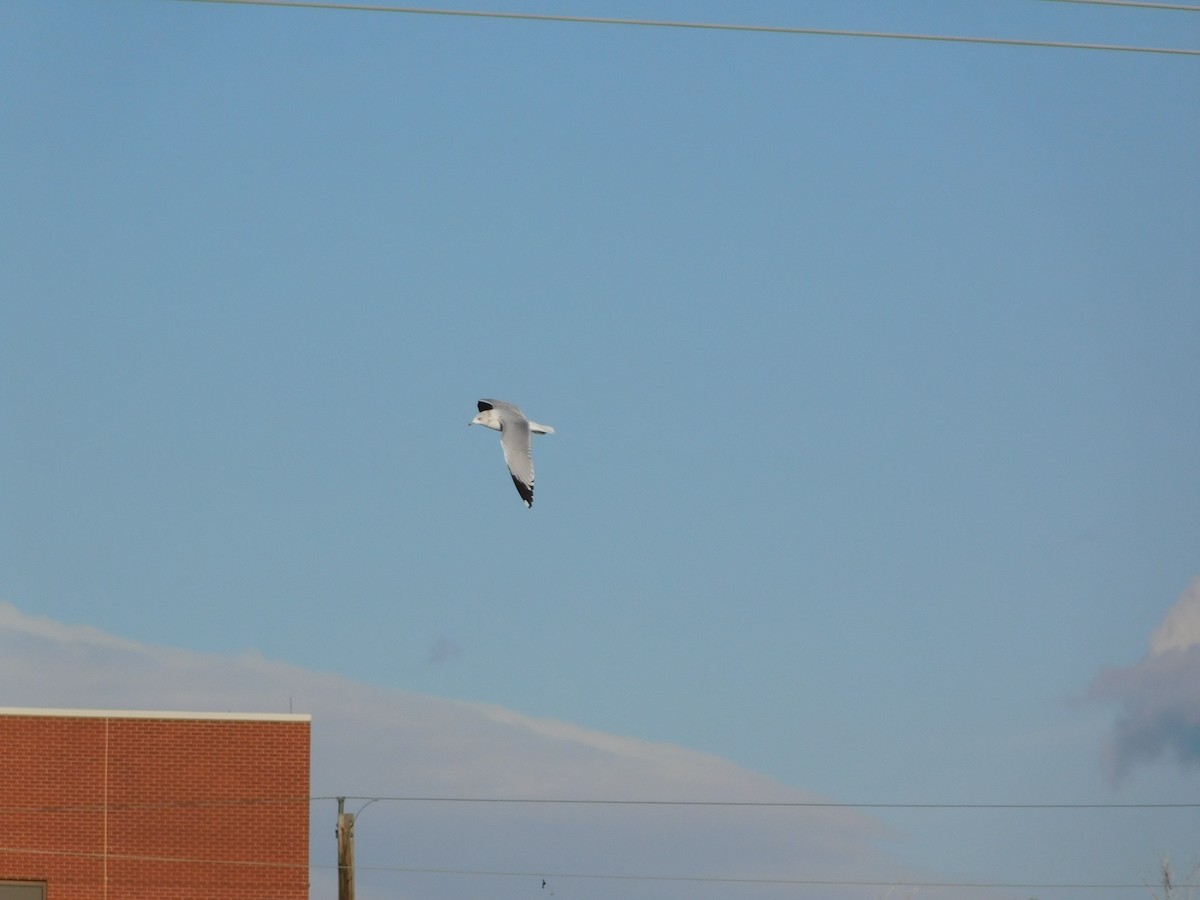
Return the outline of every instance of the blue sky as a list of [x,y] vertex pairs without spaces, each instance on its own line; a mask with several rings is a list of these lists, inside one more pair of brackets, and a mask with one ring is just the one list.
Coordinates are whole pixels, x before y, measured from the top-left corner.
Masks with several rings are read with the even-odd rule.
[[[1150,639],[1200,574],[1200,178],[1200,77],[1193,57],[194,4],[159,0],[50,4],[16,1],[0,8],[0,192],[0,597],[25,615],[221,661],[252,653],[304,672],[337,674],[367,690],[460,701],[710,755],[781,785],[848,803],[1162,802],[1197,796],[1195,737],[1130,751]],[[1163,853],[1196,862],[1178,812],[969,814],[876,810],[907,867],[989,882],[1140,882]],[[541,12],[1200,47],[1200,14],[1036,1],[911,4],[804,2],[535,3],[518,7]],[[557,432],[536,441],[537,502],[526,511],[504,471],[495,433],[466,428],[480,396],[508,399]],[[17,681],[3,685],[7,705],[97,703],[81,670],[77,700],[67,675],[51,697]],[[1178,686],[1185,721],[1200,720],[1200,699]]]

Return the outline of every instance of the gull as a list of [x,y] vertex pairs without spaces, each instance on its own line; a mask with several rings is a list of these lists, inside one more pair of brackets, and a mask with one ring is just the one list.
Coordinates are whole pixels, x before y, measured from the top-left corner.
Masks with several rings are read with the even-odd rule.
[[527,508],[532,506],[534,483],[534,468],[531,455],[532,434],[550,434],[555,432],[552,427],[536,423],[527,418],[517,406],[503,401],[491,399],[480,399],[477,404],[479,412],[468,425],[480,425],[501,432],[501,443],[506,463],[515,486]]

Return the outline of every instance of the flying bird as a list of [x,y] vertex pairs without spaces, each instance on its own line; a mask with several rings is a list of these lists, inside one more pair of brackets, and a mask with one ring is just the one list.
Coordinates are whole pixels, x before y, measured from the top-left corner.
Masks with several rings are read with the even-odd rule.
[[480,399],[477,404],[479,412],[468,425],[480,425],[501,432],[501,443],[506,463],[515,486],[525,505],[531,509],[534,489],[534,468],[531,453],[532,434],[550,434],[555,432],[552,427],[536,423],[527,418],[516,405],[493,399]]

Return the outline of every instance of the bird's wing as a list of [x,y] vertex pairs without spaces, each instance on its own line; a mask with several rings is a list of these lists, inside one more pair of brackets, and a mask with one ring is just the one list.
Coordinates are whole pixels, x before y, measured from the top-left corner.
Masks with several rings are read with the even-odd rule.
[[480,412],[493,409],[502,416],[512,416],[523,418],[525,417],[519,408],[513,404],[498,400],[497,399],[479,399],[477,405]]
[[504,417],[501,436],[501,442],[506,463],[518,492],[528,507],[532,505],[534,478],[534,469],[531,453],[531,435],[528,421],[522,416],[518,418]]

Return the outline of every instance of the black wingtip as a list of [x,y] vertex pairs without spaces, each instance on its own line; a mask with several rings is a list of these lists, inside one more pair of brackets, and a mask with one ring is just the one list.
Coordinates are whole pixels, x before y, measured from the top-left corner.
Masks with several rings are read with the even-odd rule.
[[477,401],[478,411],[481,412],[492,409],[494,408],[492,404],[482,400]]
[[516,489],[528,508],[531,508],[533,499],[533,491],[532,486],[528,486],[524,484],[514,476],[511,476]]

